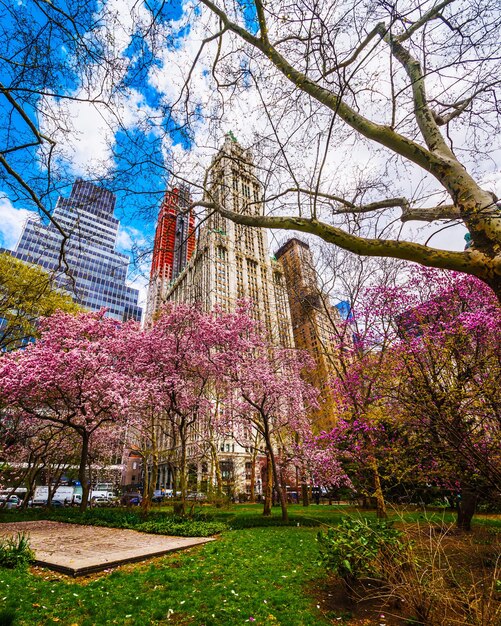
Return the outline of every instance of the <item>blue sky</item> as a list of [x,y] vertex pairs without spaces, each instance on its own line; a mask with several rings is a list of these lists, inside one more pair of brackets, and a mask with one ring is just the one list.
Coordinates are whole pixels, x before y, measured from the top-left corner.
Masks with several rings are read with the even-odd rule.
[[[9,122],[0,128],[0,143],[7,156],[9,165],[35,189],[47,209],[52,210],[59,195],[67,196],[75,177],[100,179],[99,167],[89,177],[85,160],[92,157],[93,145],[84,145],[72,155],[71,151],[55,160],[57,175],[49,182],[47,168],[38,145],[32,145],[35,139],[30,123],[41,129],[40,109],[44,107],[40,92],[70,95],[77,93],[84,81],[81,69],[87,63],[92,66],[101,51],[98,39],[89,39],[92,43],[85,52],[66,34],[67,30],[85,39],[87,33],[98,30],[99,3],[90,1],[82,4],[77,21],[72,23],[61,13],[57,13],[61,28],[50,28],[50,19],[33,3],[19,3],[10,14],[6,9],[1,16],[2,40],[2,55],[11,62],[0,64],[0,81],[7,86],[15,86],[14,93],[25,117],[5,98],[0,98],[0,116]],[[163,167],[165,158],[162,152],[162,135],[151,131],[144,125],[131,123],[115,129],[113,136],[107,138],[111,143],[103,184],[117,192],[117,217],[123,222],[118,245],[126,252],[132,243],[146,245],[154,233],[155,211],[170,177]],[[122,90],[133,90],[141,96],[137,105],[156,109],[162,104],[161,95],[148,80],[147,67],[161,64],[154,57],[147,41],[131,30],[128,43],[121,52],[124,62],[128,62],[127,71],[121,76]],[[11,175],[0,179],[0,246],[14,247],[22,224],[30,211],[36,208],[24,188]],[[159,24],[174,22],[182,17],[182,2],[149,2],[144,10],[155,15]],[[186,150],[191,146],[186,133],[178,129],[168,113],[161,124],[175,146],[179,142]],[[29,52],[26,34],[19,31],[19,19],[25,20],[25,25],[38,38],[36,51]],[[71,122],[76,133],[86,134],[86,124],[81,111],[75,110]],[[175,49],[179,39],[187,35],[190,28],[183,27],[164,42]],[[49,60],[44,69],[36,64],[36,55],[42,52]],[[59,0],[57,5],[64,13],[71,12],[73,3]],[[20,72],[19,63],[34,65],[32,72]],[[26,94],[26,87],[39,93]],[[56,103],[64,102],[62,98],[53,98]],[[90,116],[92,125],[92,111],[86,111]]]
[[[54,13],[46,6],[20,0],[17,5],[1,14],[2,56],[11,62],[0,64],[0,82],[14,88],[12,92],[24,115],[19,113],[9,100],[0,97],[0,116],[9,122],[0,128],[0,143],[10,166],[35,190],[47,210],[52,210],[59,195],[67,196],[76,177],[99,181],[117,194],[116,216],[121,220],[119,247],[126,252],[137,245],[143,250],[151,246],[159,203],[170,180],[169,151],[178,149],[187,154],[193,147],[193,130],[171,112],[172,94],[168,93],[169,62],[161,56],[168,50],[173,58],[183,47],[200,12],[181,0],[166,2],[155,0],[136,4],[128,0],[88,1],[57,0],[56,5],[62,11]],[[28,192],[13,177],[0,174],[0,245],[13,248],[29,210],[36,209]],[[112,102],[117,104],[119,122],[105,108],[65,99],[61,96],[86,98],[82,90],[101,71],[99,60],[109,42],[101,35],[103,20],[113,24],[113,11],[121,27],[110,26],[114,37],[113,50],[126,70],[118,72],[113,85],[107,84],[105,75],[101,82]],[[56,140],[48,177],[47,149],[34,144],[32,125]],[[134,19],[144,22],[154,16],[160,39],[142,37],[131,16],[135,10]],[[255,31],[255,12],[253,3],[241,2],[244,21]],[[60,28],[52,28],[49,16],[58,18]],[[195,110],[194,125],[204,122],[195,118],[203,109],[200,105]],[[69,122],[64,132],[56,128],[61,120]],[[143,258],[141,271],[147,274],[149,260]],[[37,38],[36,49],[29,40],[28,31]],[[18,22],[23,19],[26,33],[20,32]],[[138,283],[144,286],[144,278],[136,272]],[[38,54],[49,61],[40,65]],[[69,13],[77,17],[74,21],[64,17]],[[41,92],[57,96],[43,99]],[[20,64],[33,69],[20,71]],[[151,78],[152,71],[158,74],[156,81]],[[207,76],[208,68],[200,70]]]

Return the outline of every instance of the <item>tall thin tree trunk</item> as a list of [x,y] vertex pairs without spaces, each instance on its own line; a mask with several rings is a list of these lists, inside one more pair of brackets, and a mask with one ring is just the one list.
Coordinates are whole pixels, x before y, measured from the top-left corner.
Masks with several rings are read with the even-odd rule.
[[379,471],[377,461],[375,457],[371,457],[369,464],[373,475],[374,496],[376,500],[376,512],[377,518],[381,519],[385,519],[388,517],[383,492],[381,486]]
[[34,465],[27,474],[25,480],[25,485],[27,489],[26,497],[24,499],[21,507],[24,512],[27,509],[29,500],[33,498],[35,486],[36,479],[41,469],[38,465]]
[[141,504],[143,511],[147,505],[146,503],[148,499],[149,488],[150,482],[150,474],[148,466],[148,455],[144,454],[142,458],[143,462],[143,492],[142,494],[143,498]]
[[148,508],[151,504],[152,500],[156,486],[158,478],[158,471],[159,465],[158,454],[156,448],[155,448],[152,454],[152,461],[151,466],[150,481],[148,495]]
[[144,513],[147,513],[150,509],[158,477],[158,468],[159,464],[158,455],[158,446],[155,426],[153,422],[150,426],[151,436],[151,455],[150,453],[151,464],[146,463],[146,459],[143,459],[145,480],[143,491],[142,509]]
[[222,498],[223,492],[223,486],[222,475],[218,457],[217,448],[213,440],[211,440],[209,444],[210,446],[211,456],[216,483],[216,495],[217,499]]
[[305,480],[303,479],[301,486],[302,501],[303,507],[308,507],[310,502],[309,498],[308,487],[308,486]]
[[179,473],[179,482],[181,494],[181,502],[178,510],[180,515],[185,515],[186,511],[187,482],[187,447],[186,434],[183,427],[180,430],[180,441],[181,451]]
[[266,480],[266,484],[264,501],[263,516],[271,516],[272,501],[273,487],[273,476],[270,458],[267,451]]
[[49,464],[49,468],[47,471],[47,485],[48,489],[47,494],[47,506],[48,508],[51,504],[53,496],[52,481],[52,466],[53,465]]
[[254,444],[253,449],[251,460],[251,473],[250,494],[250,503],[255,503],[255,476],[257,456],[257,434]]
[[269,446],[269,451],[276,491],[277,492],[280,503],[282,515],[282,520],[288,522],[288,516],[287,503],[285,493],[278,474],[278,470],[274,453],[272,448],[271,441],[267,441],[265,445]]
[[89,497],[89,485],[87,481],[86,468],[87,470],[87,462],[89,450],[89,434],[85,431],[81,432],[82,440],[82,444],[79,468],[78,476],[82,487],[82,501],[79,508],[80,512],[83,512],[87,509]]

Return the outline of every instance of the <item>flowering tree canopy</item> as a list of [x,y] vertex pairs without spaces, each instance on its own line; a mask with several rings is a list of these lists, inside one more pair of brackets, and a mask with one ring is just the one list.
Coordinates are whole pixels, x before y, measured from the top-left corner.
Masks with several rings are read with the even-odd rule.
[[119,433],[124,422],[128,385],[128,380],[124,369],[116,366],[122,331],[119,323],[104,316],[104,312],[73,315],[59,312],[42,322],[40,340],[21,351],[7,354],[0,360],[0,374],[2,398],[12,413],[26,419],[53,423],[77,432],[81,442],[79,478],[83,487],[82,507],[86,508],[88,491],[86,476],[86,466],[90,447],[100,431],[106,429],[106,439],[110,447]]
[[[460,490],[462,495],[459,524],[468,529],[476,500],[484,488],[498,489],[501,482],[501,392],[499,388],[501,344],[501,310],[492,291],[477,279],[422,268],[411,270],[407,282],[396,288],[380,287],[369,290],[361,310],[366,317],[357,321],[361,326],[383,310],[386,323],[372,326],[360,343],[360,357],[353,365],[348,375],[335,381],[340,401],[340,411],[350,426],[350,443],[353,453],[363,450],[366,460],[371,458],[370,450],[380,456],[386,452],[385,463],[396,458],[396,451],[406,449],[407,455],[399,455],[401,476],[405,473]],[[331,433],[345,449],[348,430],[338,427]],[[401,463],[407,459],[407,470]],[[390,465],[395,472],[395,462]]]

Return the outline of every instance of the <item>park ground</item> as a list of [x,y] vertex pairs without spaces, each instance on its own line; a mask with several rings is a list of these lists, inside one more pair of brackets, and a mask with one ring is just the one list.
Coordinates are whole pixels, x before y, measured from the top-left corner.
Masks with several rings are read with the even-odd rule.
[[[33,565],[27,569],[0,569],[0,626],[52,625],[71,626],[99,626],[107,624],[126,626],[145,626],[149,624],[223,626],[242,624],[295,626],[331,624],[396,626],[417,624],[412,595],[423,595],[423,588],[402,590],[407,602],[398,601],[373,581],[365,581],[358,587],[355,600],[348,598],[341,582],[320,564],[317,537],[318,532],[337,525],[345,515],[371,517],[371,512],[332,506],[290,506],[291,521],[287,527],[281,524],[278,510],[274,510],[272,518],[263,518],[259,505],[235,505],[227,509],[214,509],[206,505],[195,510],[191,530],[197,531],[197,519],[202,528],[225,523],[215,542],[141,563],[128,565],[75,580]],[[455,608],[449,617],[458,623],[497,626],[492,620],[499,611],[501,590],[496,585],[496,563],[500,552],[501,516],[478,516],[472,533],[456,533],[453,527],[454,514],[437,511],[394,511],[395,526],[405,531],[419,554],[429,562],[425,601],[435,602],[432,595],[443,591],[444,577],[456,598],[464,593],[470,603],[476,602],[488,606],[476,611],[482,621],[472,621]],[[171,514],[170,508],[153,510],[146,523],[139,511],[111,510],[90,512],[83,520],[77,511],[54,511],[49,516],[62,521],[65,516],[71,521],[136,528],[145,523],[152,529]],[[44,511],[31,511],[25,514],[5,512],[0,515],[0,521],[6,522],[49,517]]]

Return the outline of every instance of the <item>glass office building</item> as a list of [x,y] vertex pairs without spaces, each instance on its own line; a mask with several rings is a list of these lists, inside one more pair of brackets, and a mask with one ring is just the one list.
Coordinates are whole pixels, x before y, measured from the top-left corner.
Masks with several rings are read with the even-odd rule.
[[25,225],[16,249],[12,254],[23,261],[40,265],[55,275],[58,285],[70,293],[78,303],[91,310],[98,310],[105,306],[108,310],[107,316],[121,320],[134,319],[140,322],[142,310],[138,305],[139,291],[126,285],[129,256],[114,251],[120,222],[113,215],[116,199],[112,192],[85,181],[77,180],[68,199],[59,197],[53,213],[54,220],[69,237],[63,245],[63,236],[56,226],[43,224],[38,218],[30,218]]

